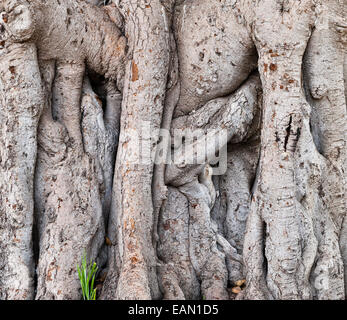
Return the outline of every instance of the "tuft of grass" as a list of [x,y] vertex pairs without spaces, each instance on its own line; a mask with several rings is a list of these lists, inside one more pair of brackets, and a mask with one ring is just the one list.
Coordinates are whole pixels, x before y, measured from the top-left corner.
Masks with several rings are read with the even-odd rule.
[[95,262],[90,262],[89,264],[87,263],[86,254],[84,254],[82,258],[81,266],[77,266],[77,269],[79,278],[81,285],[83,297],[84,300],[96,300],[96,288],[94,288],[95,277],[97,272],[98,268]]

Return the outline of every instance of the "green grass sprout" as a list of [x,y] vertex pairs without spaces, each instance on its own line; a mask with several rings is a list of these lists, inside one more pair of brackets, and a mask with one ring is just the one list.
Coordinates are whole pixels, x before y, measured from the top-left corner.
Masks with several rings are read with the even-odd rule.
[[82,258],[82,262],[81,266],[77,266],[77,269],[79,278],[81,285],[83,297],[84,300],[96,300],[96,288],[94,288],[95,277],[97,272],[98,268],[95,262],[87,264],[86,254],[84,254]]

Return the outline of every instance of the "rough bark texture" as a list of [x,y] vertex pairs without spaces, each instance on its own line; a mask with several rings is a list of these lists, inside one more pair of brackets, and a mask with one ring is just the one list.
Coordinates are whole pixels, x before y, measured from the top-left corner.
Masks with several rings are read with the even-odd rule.
[[155,146],[158,142],[163,111],[170,55],[169,48],[169,20],[165,8],[160,1],[155,0],[150,2],[142,1],[120,1],[119,6],[124,15],[126,24],[125,33],[129,42],[130,60],[127,64],[122,104],[127,106],[122,111],[118,153],[116,163],[113,196],[109,229],[109,233],[112,246],[110,253],[110,267],[103,296],[106,299],[112,298],[127,299],[142,299],[159,298],[160,294],[156,272],[157,264],[156,255],[152,241],[153,223],[154,219],[152,199],[152,180],[154,165],[152,154],[140,154],[138,145],[146,146],[155,154]]
[[13,43],[1,52],[1,175],[0,179],[1,189],[1,244],[1,263],[0,294],[3,299],[32,299],[34,286],[34,268],[32,238],[34,205],[33,201],[34,187],[34,174],[37,151],[37,127],[44,102],[44,94],[40,79],[40,74],[35,46],[31,43],[19,44]]
[[[77,269],[84,254],[98,265],[98,299],[345,299],[347,291],[346,144],[346,39],[345,0],[116,0],[112,1],[86,0],[3,0],[0,6],[0,299],[82,299]],[[213,140],[223,134],[224,139],[216,145]],[[218,165],[226,170],[216,175]]]

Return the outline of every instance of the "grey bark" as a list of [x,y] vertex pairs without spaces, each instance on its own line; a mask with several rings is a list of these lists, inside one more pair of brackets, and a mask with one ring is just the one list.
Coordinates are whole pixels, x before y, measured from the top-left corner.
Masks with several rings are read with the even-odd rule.
[[[0,7],[0,299],[81,299],[81,291],[76,268],[84,253],[98,264],[98,299],[345,299],[347,286],[346,149],[346,40],[345,1],[284,0],[168,0],[92,1],[76,0],[4,0]],[[226,171],[221,175],[213,175],[216,151],[227,154]],[[197,163],[188,163],[182,155],[184,150],[192,155],[206,147],[206,159]],[[217,136],[226,131],[226,138],[217,150],[209,138]],[[164,146],[162,128],[173,138],[179,132],[181,137]],[[157,163],[162,151],[168,163]],[[191,131],[196,136],[193,141],[189,139]]]

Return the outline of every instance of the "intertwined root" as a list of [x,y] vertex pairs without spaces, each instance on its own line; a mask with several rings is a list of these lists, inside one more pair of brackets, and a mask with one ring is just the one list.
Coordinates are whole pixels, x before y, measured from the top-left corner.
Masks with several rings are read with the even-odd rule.
[[[120,111],[119,100],[109,96],[105,121],[90,110],[89,123],[83,123],[81,112],[81,99],[85,65],[103,75],[112,82],[117,81],[121,88],[124,76],[126,40],[111,18],[112,7],[105,11],[82,1],[64,0],[58,5],[54,2],[39,1],[10,1],[1,2],[0,43],[1,87],[3,100],[1,106],[2,121],[4,145],[10,144],[17,147],[11,151],[13,156],[3,155],[2,159],[16,159],[10,167],[1,171],[3,187],[2,216],[7,218],[2,220],[1,227],[3,238],[0,246],[1,254],[6,262],[5,271],[1,273],[1,296],[8,299],[34,299],[34,268],[32,240],[34,217],[34,190],[35,186],[36,222],[40,253],[38,267],[37,299],[62,298],[79,299],[79,288],[75,267],[80,259],[80,255],[85,249],[93,259],[97,258],[104,241],[105,227],[102,206],[109,208],[115,150]],[[98,138],[98,158],[86,153],[82,130],[94,130],[94,138]],[[95,99],[88,107],[97,107],[100,114],[100,102]],[[39,151],[37,155],[37,139],[39,143]],[[44,111],[39,125],[42,109]]]

